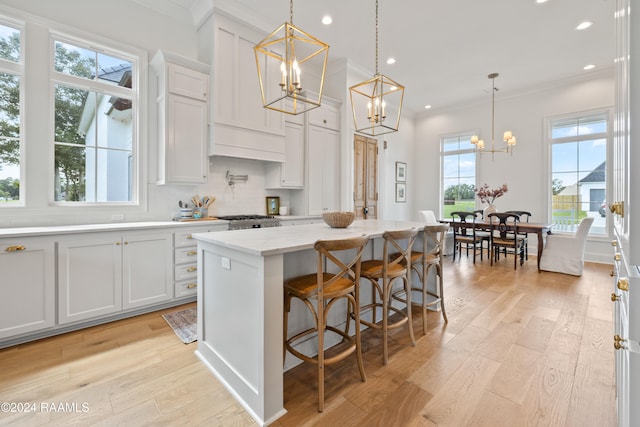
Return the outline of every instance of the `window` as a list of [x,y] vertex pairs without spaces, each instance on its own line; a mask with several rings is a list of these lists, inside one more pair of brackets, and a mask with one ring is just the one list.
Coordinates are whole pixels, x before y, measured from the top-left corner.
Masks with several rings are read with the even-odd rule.
[[575,116],[552,119],[550,123],[551,176],[551,206],[552,220],[555,224],[554,230],[570,232],[574,232],[582,218],[590,216],[595,218],[590,234],[595,235],[606,235],[606,191],[607,185],[606,160],[609,123],[608,122],[608,112],[604,111]]
[[52,81],[55,104],[54,111],[54,201],[66,203],[74,202],[97,203],[129,202],[135,201],[136,193],[135,129],[134,124],[136,94],[134,60],[125,55],[83,46],[77,42],[63,41],[57,38],[52,41],[54,52]]
[[22,157],[21,142],[21,83],[23,79],[21,31],[17,28],[0,22],[0,207],[15,206],[21,201],[20,181]]
[[445,218],[450,217],[450,213],[454,211],[471,211],[475,210],[475,195],[474,191],[476,174],[476,157],[475,148],[470,142],[472,133],[448,136],[441,138],[442,186],[442,199],[441,212]]

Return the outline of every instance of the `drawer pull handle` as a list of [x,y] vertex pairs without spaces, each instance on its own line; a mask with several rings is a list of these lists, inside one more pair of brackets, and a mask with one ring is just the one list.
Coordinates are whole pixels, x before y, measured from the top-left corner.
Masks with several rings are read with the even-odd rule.
[[188,234],[186,238],[189,239],[193,239],[193,238],[192,234]]
[[186,253],[190,256],[197,255],[197,251],[190,251]]
[[611,301],[614,302],[618,301],[620,300],[620,296],[614,293],[612,293],[611,296]]
[[623,343],[627,340],[622,339],[619,335],[616,334],[614,337],[614,348],[617,350],[626,348]]
[[186,286],[188,290],[189,289],[192,289],[197,287],[197,283],[191,283]]
[[5,249],[6,252],[13,252],[22,251],[26,250],[26,247],[22,245],[13,245],[15,246],[10,246]]
[[627,278],[620,278],[618,281],[617,285],[618,289],[622,290],[623,291],[628,291],[629,281]]
[[197,271],[197,267],[189,267],[185,270],[187,270],[187,272],[192,272]]

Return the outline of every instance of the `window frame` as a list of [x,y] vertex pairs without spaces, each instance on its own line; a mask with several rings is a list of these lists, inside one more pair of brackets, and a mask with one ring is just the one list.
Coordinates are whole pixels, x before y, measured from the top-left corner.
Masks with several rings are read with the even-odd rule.
[[[50,108],[49,113],[50,119],[49,142],[49,177],[48,202],[50,206],[78,207],[101,206],[141,206],[145,202],[143,194],[144,181],[143,152],[140,141],[142,140],[140,123],[146,123],[146,117],[143,122],[141,115],[145,108],[141,106],[141,101],[146,94],[140,82],[144,81],[142,64],[146,63],[146,54],[133,48],[126,49],[114,43],[110,46],[88,37],[71,35],[49,28],[48,53]],[[71,88],[115,96],[121,95],[132,100],[132,141],[131,154],[133,158],[131,165],[131,170],[126,171],[131,177],[130,187],[131,195],[131,201],[64,201],[55,199],[55,149],[56,145],[55,136],[55,93],[57,84]],[[106,55],[119,57],[132,63],[132,88],[130,89],[60,72],[55,70],[55,42],[60,42]],[[144,67],[144,76],[148,76]]]
[[[581,111],[545,117],[544,120],[545,142],[544,146],[546,163],[543,178],[543,192],[546,196],[544,202],[546,205],[544,210],[546,213],[548,223],[552,223],[553,219],[553,194],[552,190],[553,178],[553,152],[552,148],[554,144],[560,144],[570,142],[578,142],[605,138],[606,142],[605,153],[605,200],[608,206],[607,199],[611,193],[611,170],[610,166],[613,134],[613,106],[604,107]],[[584,120],[590,117],[596,117],[599,116],[605,116],[607,128],[606,132],[566,137],[553,138],[552,134],[554,127],[554,122],[574,120]],[[610,239],[611,233],[611,222],[608,214],[605,217],[605,233],[593,233],[593,227],[589,230],[588,240],[606,240]],[[554,229],[554,234],[574,235],[576,231]]]
[[20,34],[20,59],[16,62],[0,58],[0,72],[18,76],[20,82],[19,93],[19,174],[20,187],[18,195],[19,199],[16,203],[0,203],[0,209],[24,208],[26,204],[26,197],[27,189],[25,184],[26,178],[26,148],[24,131],[25,129],[25,81],[26,77],[25,56],[25,33],[26,23],[20,20],[11,18],[4,15],[0,15],[0,24],[18,30]]
[[[451,151],[445,151],[444,148],[445,140],[457,138],[459,143],[463,140],[470,140],[471,136],[478,133],[470,130],[463,131],[455,132],[440,135],[440,140],[439,144],[440,152],[440,175],[439,204],[438,208],[440,217],[445,217],[445,211],[444,196],[445,190],[444,186],[445,172],[444,164],[446,156],[465,154],[474,154],[475,162],[475,168],[473,180],[475,188],[477,186],[478,168],[478,158],[475,147],[469,141],[469,147]],[[475,198],[474,199],[474,211],[476,203]]]

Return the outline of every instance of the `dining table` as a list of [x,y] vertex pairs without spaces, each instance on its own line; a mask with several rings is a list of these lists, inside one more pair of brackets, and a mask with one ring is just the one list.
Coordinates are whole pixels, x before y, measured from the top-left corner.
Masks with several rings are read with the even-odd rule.
[[[544,234],[552,234],[553,223],[531,222],[518,222],[517,227],[518,233],[537,234],[537,266],[539,272],[540,270],[540,261],[544,247]],[[490,222],[482,220],[473,222],[466,222],[449,219],[440,219],[439,222],[448,224],[452,227],[474,228],[485,231],[490,230],[491,226]],[[507,230],[513,231],[514,227],[512,224],[507,224]]]

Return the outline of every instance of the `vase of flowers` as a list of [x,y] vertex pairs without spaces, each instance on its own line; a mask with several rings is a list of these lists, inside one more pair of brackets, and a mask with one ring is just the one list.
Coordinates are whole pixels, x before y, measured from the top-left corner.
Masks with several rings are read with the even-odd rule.
[[489,205],[482,211],[485,219],[489,213],[498,212],[494,204],[495,200],[500,197],[504,195],[508,190],[507,184],[504,184],[500,187],[492,189],[487,185],[489,184],[485,184],[478,188],[474,188],[475,193],[482,203],[486,203]]

